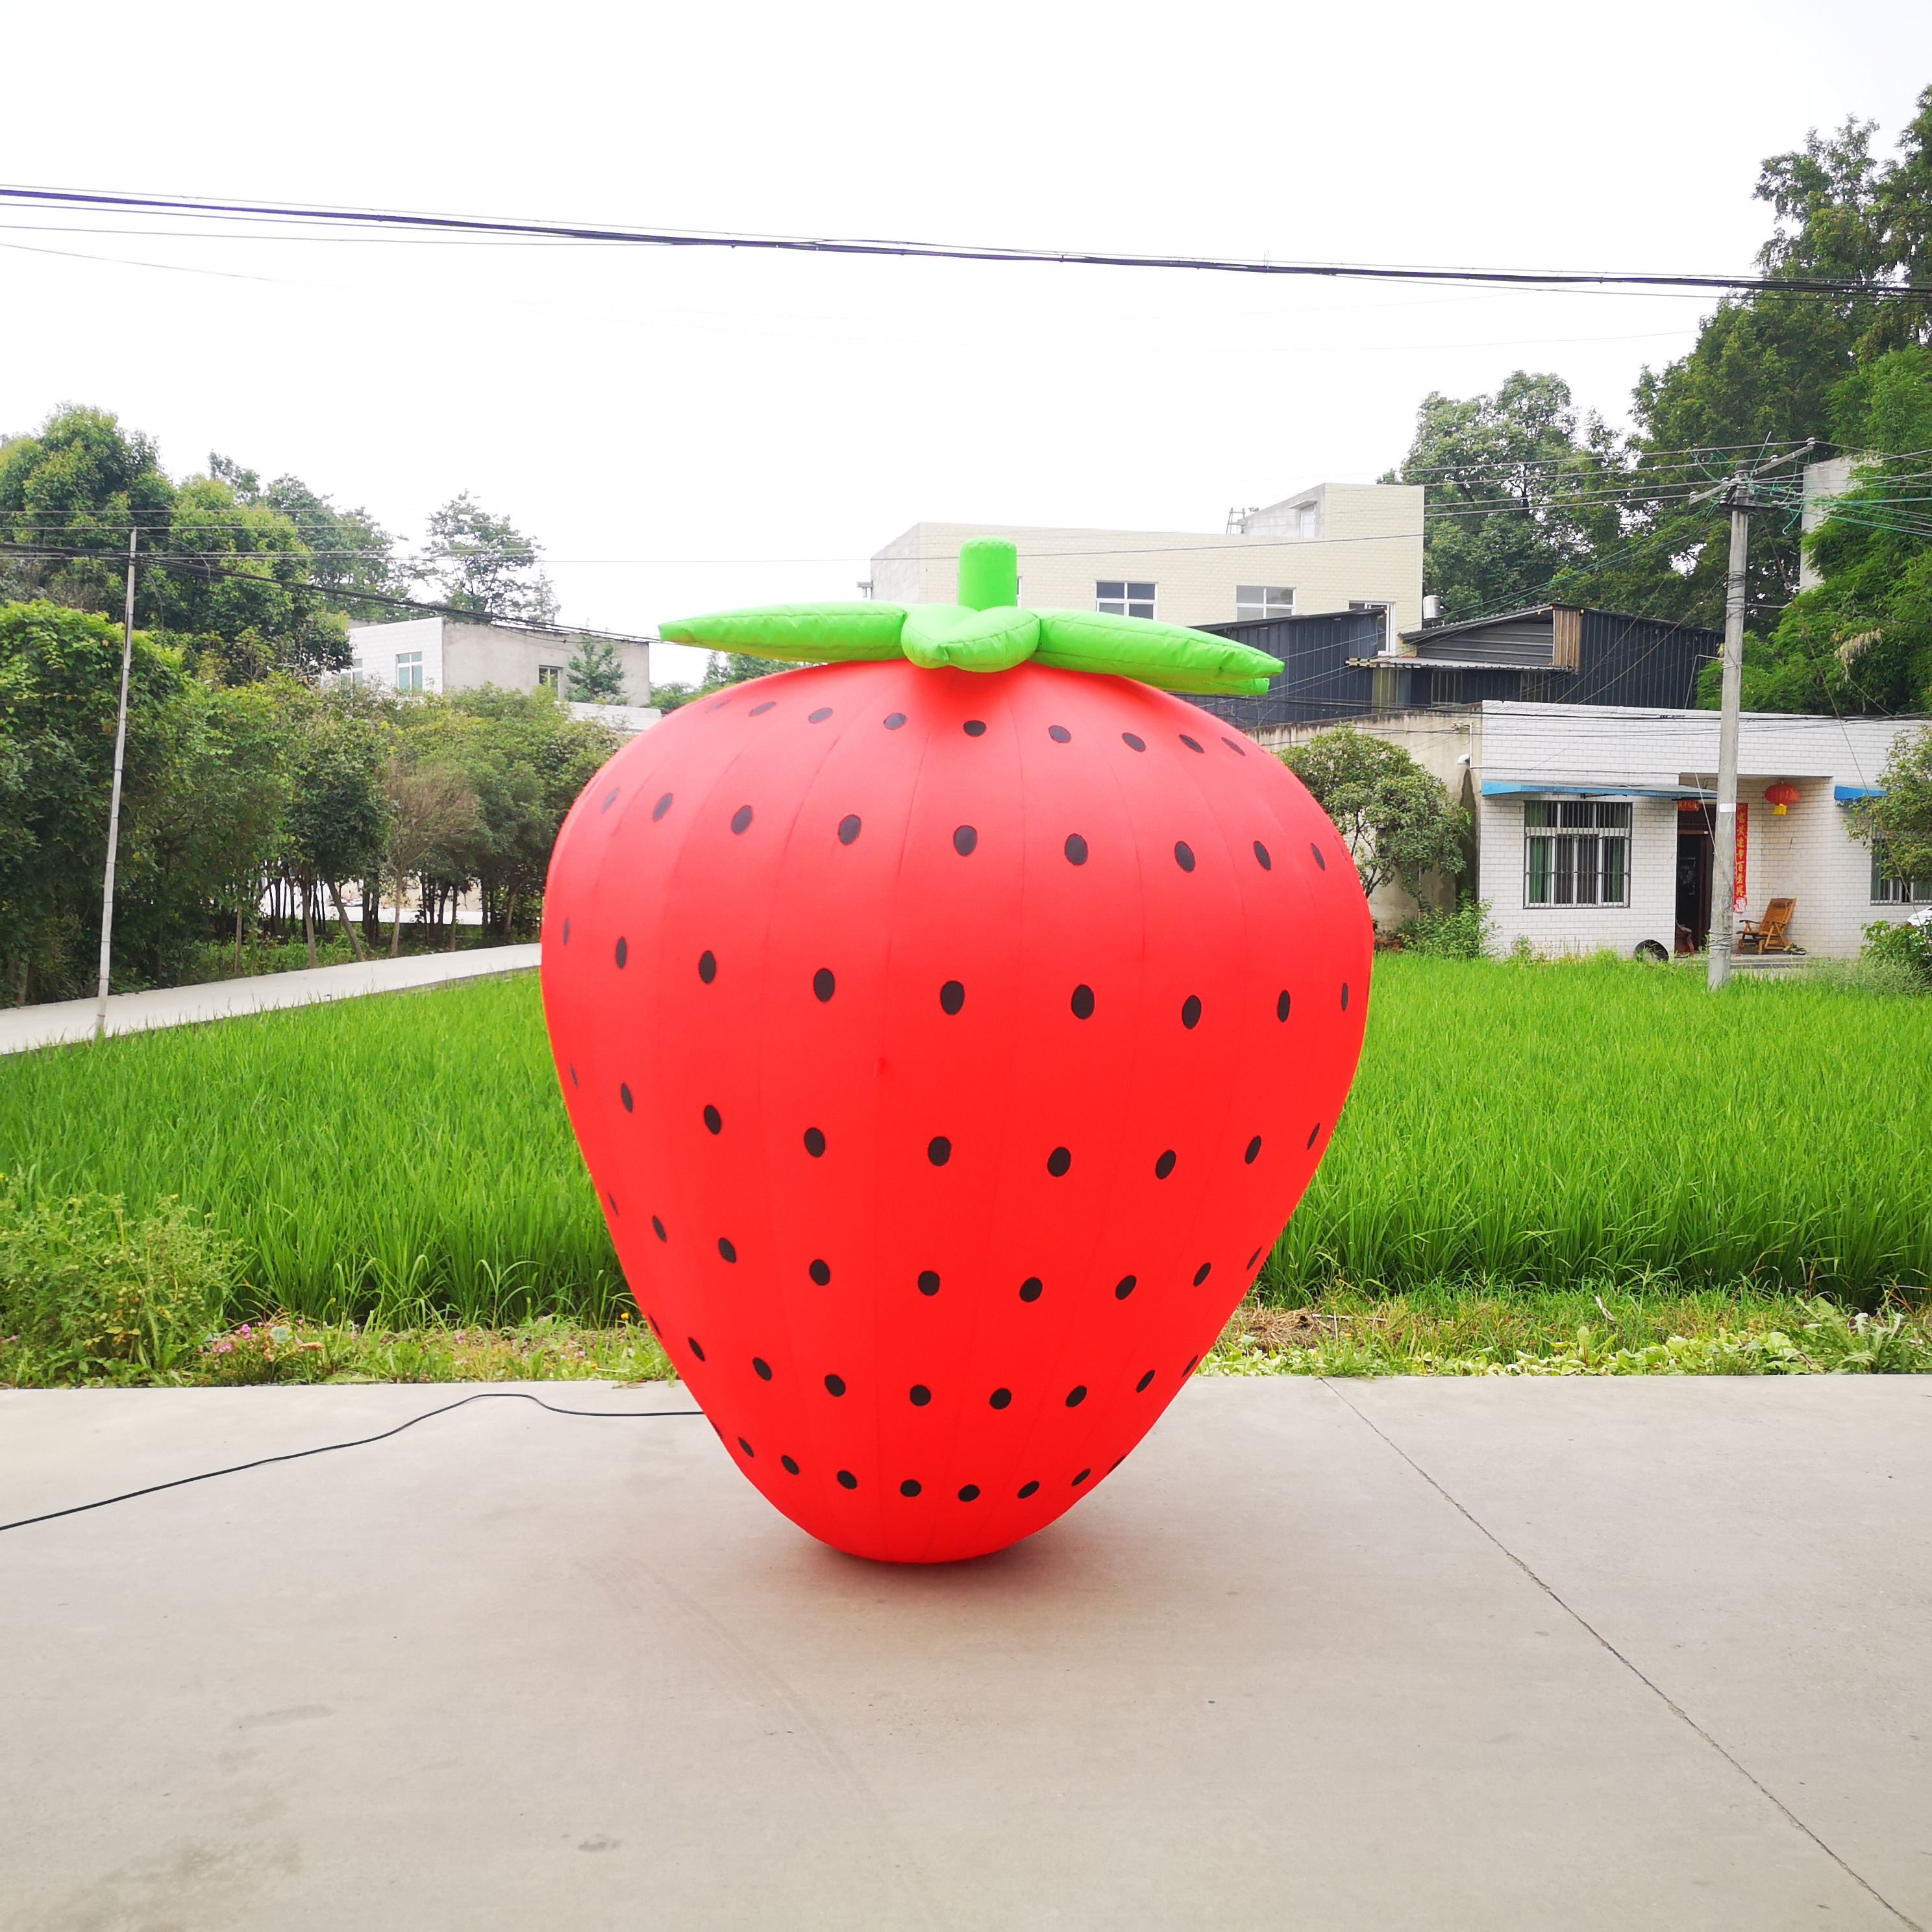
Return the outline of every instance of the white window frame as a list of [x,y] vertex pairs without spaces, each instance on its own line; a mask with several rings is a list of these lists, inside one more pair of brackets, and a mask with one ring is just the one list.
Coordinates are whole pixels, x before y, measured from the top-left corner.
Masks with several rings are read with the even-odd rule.
[[1152,581],[1124,580],[1098,580],[1095,585],[1095,610],[1101,614],[1139,617],[1151,620],[1156,619],[1158,584]]
[[419,650],[411,652],[397,652],[394,659],[395,688],[399,691],[421,691],[424,688],[423,660],[423,653]]
[[539,664],[537,671],[538,688],[561,688],[566,668],[560,664]]
[[1524,800],[1523,907],[1526,910],[1568,911],[1580,908],[1628,909],[1631,901],[1631,842],[1634,833],[1634,800],[1628,799],[1552,796]]
[[1901,880],[1886,878],[1882,872],[1881,842],[1875,838],[1872,846],[1870,903],[1875,905],[1897,905],[1932,903],[1932,878]]
[[1293,586],[1236,586],[1236,621],[1265,621],[1294,616],[1295,591]]

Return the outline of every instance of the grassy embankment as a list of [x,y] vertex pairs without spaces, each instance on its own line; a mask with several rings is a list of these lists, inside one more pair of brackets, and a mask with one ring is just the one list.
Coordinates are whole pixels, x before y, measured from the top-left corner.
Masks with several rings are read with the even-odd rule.
[[[1743,984],[1714,1000],[1688,974],[1608,963],[1519,967],[1394,958],[1378,962],[1364,1066],[1324,1166],[1264,1274],[1259,1299],[1270,1308],[1224,1344],[1217,1367],[1324,1369],[1756,1370],[1932,1364],[1917,1292],[1932,1275],[1932,1000],[1880,998],[1832,984]],[[234,1244],[226,1318],[250,1334],[170,1372],[213,1376],[660,1372],[662,1358],[622,1325],[622,1285],[554,1089],[534,980],[523,978],[254,1018],[0,1060],[0,1169],[17,1212],[74,1194],[119,1195],[136,1214],[172,1196]]]

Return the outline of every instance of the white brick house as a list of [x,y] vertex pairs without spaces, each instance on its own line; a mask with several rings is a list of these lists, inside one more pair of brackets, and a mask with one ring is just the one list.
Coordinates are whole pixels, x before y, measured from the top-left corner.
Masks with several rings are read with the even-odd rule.
[[[1715,712],[1490,702],[1365,718],[1359,728],[1403,746],[1471,810],[1474,820],[1477,895],[1489,902],[1501,951],[1523,939],[1545,956],[1611,950],[1628,956],[1646,941],[1681,952],[1701,945],[1711,918],[1719,719]],[[1737,917],[1758,917],[1773,896],[1796,899],[1790,938],[1811,956],[1855,956],[1869,922],[1906,919],[1932,901],[1932,880],[1905,885],[1879,879],[1870,847],[1852,836],[1846,806],[1876,788],[1894,738],[1932,722],[1750,712],[1742,718],[1738,781],[1740,877]],[[1413,911],[1415,902],[1399,890],[1376,894],[1378,922],[1390,925]],[[1306,739],[1314,728],[1301,726],[1256,734],[1276,748]],[[1798,794],[1781,814],[1764,794],[1783,784]]]

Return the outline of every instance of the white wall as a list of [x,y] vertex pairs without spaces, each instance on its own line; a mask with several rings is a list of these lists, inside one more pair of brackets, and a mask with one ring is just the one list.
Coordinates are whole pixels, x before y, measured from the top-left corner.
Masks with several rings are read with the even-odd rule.
[[[358,676],[385,688],[395,688],[394,659],[400,652],[422,652],[424,690],[445,692],[476,688],[487,684],[508,690],[533,691],[538,688],[540,667],[566,664],[577,647],[575,638],[430,616],[398,622],[350,626],[349,640]],[[649,644],[638,640],[618,644],[624,676],[623,702],[633,707],[649,707],[651,698]]]
[[[1326,484],[1317,485],[1252,520],[1259,533],[1232,535],[1180,531],[1133,532],[973,523],[920,523],[888,544],[872,560],[872,596],[881,602],[951,602],[956,598],[958,547],[969,536],[1005,536],[1016,544],[1024,604],[1035,608],[1092,609],[1096,581],[1112,578],[1156,583],[1159,620],[1188,626],[1234,620],[1238,586],[1292,587],[1297,615],[1344,610],[1354,600],[1393,604],[1396,629],[1420,624],[1423,490],[1417,486]],[[1318,536],[1304,538],[1288,531],[1298,521],[1287,512],[1305,502],[1316,505]]]
[[398,654],[422,652],[424,689],[437,691],[444,689],[443,620],[431,616],[398,622],[351,626],[347,634],[357,680],[390,689],[396,688],[395,661]]

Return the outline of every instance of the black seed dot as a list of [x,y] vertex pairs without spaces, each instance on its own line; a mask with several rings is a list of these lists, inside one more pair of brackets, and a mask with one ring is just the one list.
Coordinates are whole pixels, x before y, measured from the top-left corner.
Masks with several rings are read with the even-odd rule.
[[1137,1277],[1131,1274],[1123,1277],[1117,1284],[1114,1292],[1118,1300],[1124,1300],[1132,1294],[1137,1284]]
[[1227,748],[1236,752],[1238,755],[1246,756],[1245,747],[1232,740],[1223,736],[1220,740]]
[[850,1471],[841,1470],[836,1473],[836,1480],[840,1486],[848,1490],[854,1490],[857,1486],[857,1479]]
[[564,920],[562,932],[562,943],[567,946],[569,940],[571,921],[567,918]]
[[580,1089],[580,1084],[574,1064],[570,1066],[568,1070],[573,1089]]
[[1349,1002],[1349,987],[1345,982],[1341,987],[1340,1006],[1343,1012],[1347,1010]]
[[748,715],[752,717],[756,717],[774,708],[776,700],[766,700],[751,710]]
[[707,1104],[704,1110],[703,1117],[706,1129],[715,1136],[722,1132],[722,1116],[715,1106]]
[[1200,1359],[1198,1355],[1191,1359],[1184,1372],[1184,1378],[1192,1373]]
[[1136,1393],[1144,1393],[1154,1380],[1156,1371],[1150,1369],[1144,1373],[1136,1385]]
[[1291,1008],[1291,997],[1288,990],[1282,990],[1278,995],[1275,1009],[1278,1021],[1285,1022],[1289,1016]]
[[619,1212],[618,1206],[614,1193],[609,1192],[607,1190],[607,1198],[614,1216],[617,1215]]
[[967,736],[976,738],[984,734],[987,728],[986,725],[982,721],[974,719],[964,722],[962,728]]
[[634,1111],[633,1097],[627,1084],[620,1083],[620,1095],[621,1102],[626,1112]]
[[781,1466],[790,1474],[796,1476],[800,1473],[799,1465],[789,1454],[781,1456]]
[[1049,1174],[1056,1178],[1064,1176],[1070,1169],[1072,1157],[1070,1150],[1064,1147],[1059,1147],[1052,1150],[1048,1159],[1047,1167]]
[[932,1400],[932,1391],[925,1384],[915,1384],[909,1390],[909,1400],[914,1406],[922,1407],[929,1404]]
[[1022,1486],[1016,1493],[1019,1499],[1028,1498],[1037,1492],[1040,1486],[1037,1480],[1032,1480]]
[[808,1265],[808,1274],[813,1282],[821,1287],[829,1285],[830,1276],[829,1265],[820,1258],[812,1261]]
[[[672,805],[674,794],[667,792],[656,802],[651,816],[653,822],[661,820]],[[616,796],[614,792],[610,795],[613,800]]]
[[1256,1135],[1248,1144],[1244,1153],[1244,1161],[1248,1164],[1252,1164],[1258,1156],[1262,1144],[1262,1138]]
[[651,1218],[651,1224],[656,1237],[662,1242],[668,1242],[668,1234],[661,1219],[654,1215]]
[[698,964],[698,974],[702,982],[708,985],[715,980],[717,970],[717,963],[714,954],[708,950],[700,955]]
[[944,1012],[950,1016],[957,1014],[962,1009],[965,998],[965,990],[962,983],[956,980],[950,980],[944,984],[940,992],[940,1002]]
[[993,1391],[988,1399],[990,1406],[995,1410],[1003,1410],[1010,1406],[1012,1399],[1010,1389],[1001,1388]]
[[702,1362],[706,1360],[705,1352],[701,1346],[694,1338],[687,1336],[687,1344],[696,1360]]
[[727,1238],[719,1238],[717,1245],[721,1257],[728,1263],[736,1264],[737,1256],[734,1244]]
[[1325,872],[1325,859],[1318,845],[1311,842],[1310,849],[1318,868]]
[[1190,994],[1184,1001],[1181,1010],[1181,1018],[1184,1028],[1192,1030],[1198,1024],[1202,1015],[1202,1003],[1198,996]]
[[1200,1286],[1208,1279],[1211,1270],[1212,1262],[1204,1262],[1196,1271],[1193,1277],[1193,1284],[1197,1286]]
[[812,983],[814,995],[820,1003],[829,1002],[833,997],[836,989],[836,977],[830,969],[821,967],[814,974]]
[[1024,1302],[1032,1303],[1040,1299],[1043,1292],[1043,1284],[1040,1277],[1029,1277],[1022,1284],[1018,1292],[1020,1298]]
[[1076,1018],[1083,1020],[1090,1017],[1095,1009],[1095,996],[1090,986],[1082,983],[1074,989],[1070,1002],[1072,1011]]
[[976,847],[978,835],[975,828],[969,825],[963,825],[956,828],[952,837],[952,842],[956,852],[961,856],[969,856]]
[[1171,1149],[1164,1151],[1157,1159],[1154,1169],[1157,1179],[1164,1180],[1172,1172],[1176,1164],[1177,1156],[1175,1151]]
[[829,1393],[835,1397],[842,1396],[846,1391],[846,1384],[843,1378],[835,1373],[826,1375],[824,1378],[824,1385]]
[[1307,1148],[1312,1149],[1321,1132],[1321,1124],[1318,1122],[1312,1128],[1306,1144]]
[[904,713],[896,712],[889,715],[883,722],[886,729],[896,730],[903,726],[908,722]]
[[1271,870],[1271,856],[1266,845],[1258,840],[1253,842],[1252,849],[1257,862],[1264,871]]
[[970,1502],[977,1499],[981,1492],[980,1487],[976,1484],[969,1484],[962,1486],[958,1492],[958,1498],[963,1502]]
[[769,1364],[762,1359],[754,1357],[752,1365],[755,1372],[761,1380],[767,1382],[772,1380],[772,1372]]
[[626,938],[620,937],[616,944],[614,952],[615,964],[620,970],[626,965],[628,955],[628,944]]
[[[599,810],[606,813],[620,794],[620,788],[610,792],[604,801]],[[662,816],[664,810],[667,808],[670,801],[670,794],[665,794],[652,814],[654,819]]]
[[1137,735],[1130,732],[1124,732],[1121,734],[1124,742],[1136,752],[1144,752],[1146,748],[1144,741]]
[[921,1493],[922,1486],[917,1480],[907,1479],[899,1485],[902,1496],[909,1498],[916,1497]]
[[931,1270],[922,1270],[916,1279],[916,1285],[920,1292],[923,1295],[929,1298],[937,1294],[940,1287],[940,1278],[938,1273]]
[[1246,1264],[1247,1268],[1252,1269],[1262,1255],[1262,1250],[1258,1247],[1249,1258]]
[[1056,724],[1048,727],[1048,735],[1054,742],[1064,743],[1070,741],[1071,734],[1066,728]]
[[1183,734],[1179,735],[1180,742],[1190,749],[1198,754],[1202,753],[1204,749],[1199,742],[1190,736]]
[[747,804],[740,807],[734,814],[730,822],[730,830],[735,834],[742,834],[751,824],[753,817],[752,808]]
[[934,1137],[928,1144],[927,1154],[929,1162],[936,1166],[944,1166],[950,1160],[952,1151],[952,1144],[949,1138],[943,1136]]
[[808,1154],[814,1159],[822,1156],[826,1149],[826,1137],[821,1130],[815,1126],[806,1129],[803,1138],[803,1143]]
[[1070,1391],[1065,1400],[1065,1406],[1070,1408],[1078,1407],[1085,1399],[1088,1391],[1084,1385],[1078,1385]]
[[1177,842],[1174,849],[1175,861],[1183,871],[1191,873],[1195,868],[1196,862],[1195,855],[1189,844],[1184,842]]
[[1084,1468],[1072,1478],[1070,1486],[1076,1487],[1081,1486],[1091,1474],[1090,1468]]
[[1080,834],[1070,834],[1064,842],[1064,854],[1069,862],[1077,866],[1084,865],[1087,861],[1088,855],[1088,842]]
[[814,724],[825,721],[832,715],[830,707],[821,707],[808,714],[808,721]]
[[848,814],[842,819],[837,828],[837,836],[840,843],[849,846],[860,836],[862,828],[862,820],[857,814]]
[[714,711],[722,707],[729,703],[729,698],[720,698],[706,707],[706,711]]

